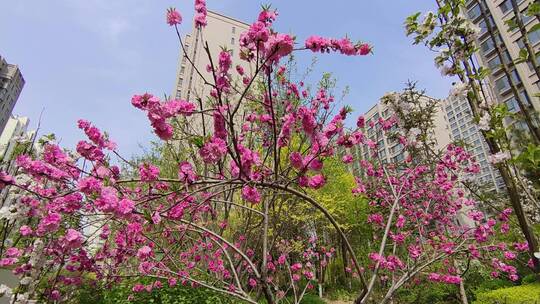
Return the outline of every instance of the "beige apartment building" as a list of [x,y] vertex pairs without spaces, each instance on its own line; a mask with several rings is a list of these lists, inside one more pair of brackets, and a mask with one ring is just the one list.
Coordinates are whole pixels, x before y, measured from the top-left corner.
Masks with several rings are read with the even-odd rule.
[[[223,46],[232,52],[232,70],[239,64],[249,73],[249,65],[244,61],[240,59],[240,48],[239,41],[241,33],[249,29],[249,24],[240,21],[209,10],[207,17],[207,26],[201,29],[195,28],[188,34],[184,37],[183,41],[186,53],[181,50],[179,58],[176,81],[172,97],[191,101],[195,101],[199,97],[204,102],[209,95],[210,89],[205,83],[205,79],[210,83],[214,83],[212,73],[207,71],[207,67],[210,63],[204,44],[208,41],[208,45],[214,65],[217,65],[217,58]],[[191,65],[186,55],[190,58],[194,66]]]
[[[512,63],[519,58],[520,50],[525,49],[520,29],[510,29],[506,22],[515,18],[512,0],[468,0],[467,5],[467,10],[465,14],[470,20],[479,26],[481,30],[477,41],[478,51],[476,56],[479,64],[490,69],[489,79],[491,94],[498,103],[504,102],[512,112],[518,112],[519,108],[515,97],[511,90],[510,84],[501,67],[502,59],[511,69],[512,80],[516,84],[522,100],[530,104],[536,111],[540,111],[540,99],[534,96],[540,92],[540,85],[539,80],[531,64],[525,63]],[[521,19],[528,30],[539,23],[538,18],[524,15],[527,7],[536,0],[515,0],[518,5]],[[540,29],[528,34],[528,39],[536,54],[536,58],[540,61]],[[487,25],[482,15],[480,4],[483,6],[495,35],[495,41],[490,37]],[[501,47],[504,58],[500,58],[497,54],[495,44]]]
[[25,83],[22,75],[17,65],[10,64],[0,55],[0,133],[3,131],[10,118],[13,109]]
[[[381,116],[384,120],[389,118],[394,114],[388,106],[381,102],[377,102],[374,106],[367,111],[364,115],[366,123],[366,137],[376,143],[378,150],[378,156],[383,163],[395,163],[402,162],[406,157],[403,145],[397,141],[386,137],[378,121]],[[437,110],[434,119],[434,124],[433,137],[437,144],[437,149],[444,149],[451,141],[448,124],[445,115],[444,110],[441,103]],[[370,152],[364,146],[361,150],[361,159],[370,159]],[[423,99],[433,99],[430,97],[424,96]],[[375,123],[373,127],[369,126],[371,122]]]

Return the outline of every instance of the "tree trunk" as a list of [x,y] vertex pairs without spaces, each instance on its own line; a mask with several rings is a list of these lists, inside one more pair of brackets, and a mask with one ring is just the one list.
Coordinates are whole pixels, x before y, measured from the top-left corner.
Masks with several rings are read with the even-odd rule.
[[465,289],[464,282],[462,279],[459,285],[459,290],[461,302],[463,304],[468,304],[468,301]]

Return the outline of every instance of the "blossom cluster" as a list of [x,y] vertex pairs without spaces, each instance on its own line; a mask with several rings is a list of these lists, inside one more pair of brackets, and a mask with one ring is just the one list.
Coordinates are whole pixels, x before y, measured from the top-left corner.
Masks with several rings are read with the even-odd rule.
[[182,100],[176,100],[176,99],[163,102],[158,98],[150,94],[146,93],[142,95],[134,95],[131,101],[132,105],[139,109],[147,112],[147,116],[150,121],[155,133],[163,140],[170,140],[173,136],[173,127],[167,120],[177,115],[190,116],[195,109],[195,105],[190,102]]

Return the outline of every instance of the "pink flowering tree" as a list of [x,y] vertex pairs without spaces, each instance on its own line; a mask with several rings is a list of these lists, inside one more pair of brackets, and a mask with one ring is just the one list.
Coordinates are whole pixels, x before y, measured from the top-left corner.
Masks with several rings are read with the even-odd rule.
[[[405,23],[407,34],[413,38],[415,44],[424,44],[436,54],[435,63],[440,69],[442,75],[456,77],[457,81],[451,92],[453,96],[466,99],[474,117],[491,153],[490,161],[498,170],[506,188],[506,204],[512,208],[522,234],[528,244],[528,250],[536,275],[540,274],[539,241],[534,225],[540,222],[539,210],[540,202],[537,189],[533,188],[534,179],[528,181],[524,173],[527,169],[527,162],[521,161],[527,157],[527,144],[534,150],[540,143],[540,131],[537,114],[529,100],[539,96],[528,96],[519,88],[519,81],[513,74],[516,65],[531,65],[538,77],[540,73],[538,61],[532,50],[522,19],[526,16],[535,16],[538,4],[533,1],[523,13],[518,9],[517,1],[513,0],[509,2],[513,16],[508,24],[512,28],[521,30],[520,42],[525,46],[520,60],[513,62],[504,59],[494,67],[500,70],[510,89],[511,95],[516,104],[512,114],[502,100],[495,83],[488,77],[492,72],[490,68],[479,63],[475,54],[480,48],[480,36],[482,29],[466,17],[467,9],[465,0],[436,0],[437,12],[427,12],[423,17],[420,12],[408,17]],[[485,44],[493,45],[495,58],[506,58],[504,44],[498,43],[500,39],[484,1],[473,1],[487,35]],[[515,136],[514,131],[521,130],[521,138]],[[532,31],[538,30],[533,27]]]
[[[354,191],[368,198],[370,208],[367,222],[374,226],[373,238],[376,244],[369,256],[370,262],[366,274],[370,276],[367,292],[360,304],[370,299],[384,304],[391,301],[397,290],[405,285],[426,280],[433,282],[459,285],[463,304],[467,302],[463,282],[467,264],[475,261],[484,264],[493,269],[492,275],[496,277],[502,274],[514,281],[518,279],[517,270],[514,264],[518,253],[523,251],[522,245],[517,243],[515,249],[494,237],[506,233],[510,230],[509,216],[513,213],[511,209],[501,209],[493,211],[476,202],[469,182],[480,169],[473,156],[462,147],[451,144],[439,151],[437,139],[433,137],[434,115],[439,104],[416,90],[412,84],[402,93],[391,93],[384,96],[381,101],[389,109],[389,116],[366,124],[362,118],[358,122],[359,127],[375,129],[379,135],[369,139],[365,148],[371,156],[371,161],[361,160],[362,178],[357,178],[357,187]],[[376,144],[383,136],[400,144],[402,148],[403,162],[387,163],[386,157],[380,154],[379,148]]]
[[[260,294],[270,303],[280,302],[285,295],[291,295],[298,304],[307,290],[320,280],[321,269],[333,255],[333,250],[317,243],[314,237],[308,242],[294,239],[296,246],[290,247],[290,241],[277,235],[271,224],[287,220],[275,208],[292,200],[303,201],[320,211],[336,230],[349,252],[357,273],[361,268],[343,232],[330,213],[305,192],[309,189],[316,190],[326,185],[326,177],[320,173],[325,159],[335,154],[334,143],[345,137],[344,121],[350,111],[345,108],[334,114],[333,98],[323,87],[315,94],[289,79],[280,61],[294,51],[334,52],[346,55],[368,55],[372,49],[368,44],[352,42],[349,38],[335,39],[312,36],[299,46],[292,35],[276,32],[271,27],[278,13],[266,7],[241,38],[242,57],[252,68],[249,72],[232,66],[231,53],[225,50],[213,55],[205,41],[205,50],[209,59],[210,80],[196,70],[210,89],[209,101],[162,100],[148,93],[133,96],[132,105],[145,112],[156,135],[171,146],[181,147],[183,153],[177,154],[175,176],[164,176],[156,165],[150,162],[133,163],[121,157],[113,141],[88,121],[80,120],[78,126],[88,138],[78,143],[74,154],[52,142],[45,144],[37,157],[23,155],[16,160],[23,174],[15,179],[4,174],[2,186],[21,188],[24,193],[8,211],[25,217],[12,222],[15,231],[2,248],[1,266],[12,270],[21,279],[18,287],[12,291],[13,303],[34,299],[41,301],[65,302],[86,276],[105,286],[133,277],[152,278],[150,285],[134,284],[132,293],[147,292],[168,285],[184,284],[209,288],[254,304]],[[195,2],[195,27],[202,28],[207,24],[205,1],[199,0]],[[167,23],[176,28],[183,21],[180,13],[170,8],[166,15]],[[124,172],[110,160],[115,156],[131,169]],[[187,127],[195,124],[202,126],[202,131]]]
[[[295,237],[281,235],[278,228],[288,221],[295,202],[301,202],[318,211],[335,231],[350,263],[350,271],[360,282],[356,303],[367,303],[377,287],[383,293],[382,302],[388,302],[397,290],[414,278],[426,278],[437,282],[455,284],[461,282],[459,271],[452,264],[453,259],[489,259],[496,255],[491,239],[499,222],[503,231],[509,214],[505,209],[497,220],[484,218],[459,182],[478,171],[478,165],[461,147],[451,146],[438,158],[430,157],[427,128],[415,130],[399,123],[406,120],[396,105],[393,117],[375,122],[383,132],[392,132],[412,152],[403,163],[391,164],[377,161],[375,142],[364,135],[366,122],[361,116],[353,129],[345,128],[345,121],[351,111],[347,106],[336,110],[334,97],[323,85],[313,92],[292,78],[282,60],[297,50],[358,56],[371,53],[369,44],[352,42],[349,38],[333,39],[311,35],[301,45],[293,35],[276,32],[272,26],[277,17],[277,11],[265,7],[248,30],[240,35],[241,57],[251,68],[233,67],[230,51],[225,50],[213,55],[207,41],[202,41],[209,60],[208,78],[194,67],[211,93],[195,100],[161,99],[148,93],[132,96],[131,105],[145,112],[156,135],[170,148],[179,150],[172,159],[175,172],[164,172],[152,161],[134,162],[123,159],[110,137],[86,120],[80,120],[77,125],[88,138],[77,144],[76,154],[63,149],[53,142],[46,143],[36,157],[21,155],[17,162],[23,174],[15,178],[2,174],[0,186],[21,189],[21,194],[4,220],[14,230],[2,245],[0,267],[11,269],[20,279],[19,287],[12,291],[13,303],[34,299],[41,301],[67,302],[75,289],[87,278],[107,287],[129,278],[150,278],[152,283],[132,285],[134,294],[179,284],[208,288],[251,303],[263,296],[268,303],[280,303],[287,294],[298,304],[307,290],[324,281],[323,269],[334,256],[335,250],[307,231]],[[353,187],[346,189],[371,201],[368,221],[374,228],[375,250],[362,259],[371,261],[362,266],[338,221],[315,197],[329,180],[324,171],[325,163],[339,155],[345,164],[360,163],[364,174],[359,174]],[[196,0],[195,26],[202,29],[207,25],[205,0]],[[493,259],[492,266],[514,278],[515,272],[503,259]],[[179,12],[169,8],[165,20],[177,30],[182,18]],[[376,161],[361,160],[352,152],[367,148]],[[111,161],[116,156],[128,169],[122,170]],[[459,214],[464,208],[470,221],[460,221]],[[441,260],[446,267],[434,268]],[[418,141],[424,149],[415,150]]]

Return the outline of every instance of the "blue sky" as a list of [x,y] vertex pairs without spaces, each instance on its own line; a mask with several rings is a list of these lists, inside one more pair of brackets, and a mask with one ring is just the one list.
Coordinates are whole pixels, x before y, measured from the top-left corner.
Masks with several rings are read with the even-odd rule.
[[[131,106],[130,99],[134,93],[150,92],[160,96],[171,93],[174,84],[178,52],[178,42],[172,29],[164,21],[165,8],[175,5],[184,17],[183,33],[190,30],[193,13],[193,0],[25,0],[3,2],[0,23],[0,52],[8,61],[20,65],[26,84],[13,114],[30,117],[35,128],[40,112],[44,110],[41,133],[55,133],[65,147],[72,147],[84,136],[76,127],[76,119],[83,118],[90,120],[103,130],[107,130],[118,144],[122,154],[128,156],[141,153],[141,146],[148,146],[148,142],[155,139],[144,114]],[[404,33],[403,22],[408,15],[418,11],[434,10],[435,1],[417,0],[351,0],[345,1],[275,0],[270,2],[253,0],[207,0],[209,9],[252,23],[260,9],[260,5],[270,3],[280,14],[275,26],[277,30],[296,34],[299,42],[311,34],[333,37],[341,37],[346,34],[353,39],[371,42],[375,48],[375,55],[367,57],[351,57],[331,55],[320,55],[315,73],[332,72],[341,86],[350,86],[350,93],[346,100],[358,113],[369,109],[385,92],[400,90],[408,79],[415,80],[432,96],[443,99],[450,89],[450,80],[443,78],[433,64],[433,54],[422,46],[413,46]],[[309,62],[313,54],[306,52],[295,55],[303,62]]]

